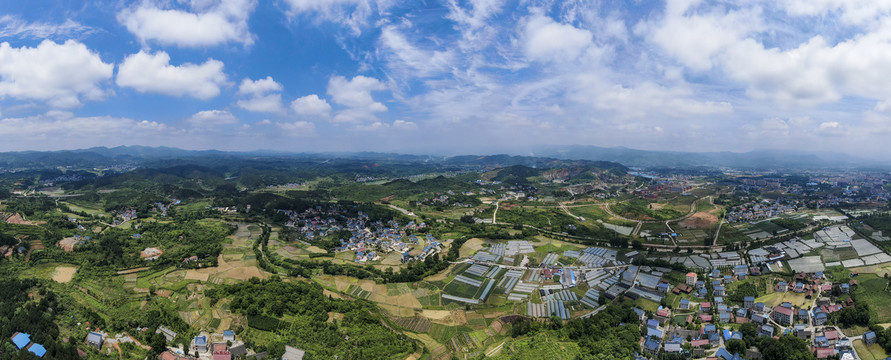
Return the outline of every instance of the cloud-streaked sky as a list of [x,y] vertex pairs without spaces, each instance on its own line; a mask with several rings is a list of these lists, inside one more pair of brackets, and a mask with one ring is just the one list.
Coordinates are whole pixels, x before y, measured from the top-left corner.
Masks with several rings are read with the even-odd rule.
[[680,1],[322,0],[192,0],[90,1],[47,0],[0,2],[0,150],[46,150],[125,145],[173,146],[190,149],[321,151],[389,151],[423,153],[458,153],[519,151],[537,144],[576,144],[687,151],[746,151],[760,149],[791,149],[881,154],[891,146],[891,0]]

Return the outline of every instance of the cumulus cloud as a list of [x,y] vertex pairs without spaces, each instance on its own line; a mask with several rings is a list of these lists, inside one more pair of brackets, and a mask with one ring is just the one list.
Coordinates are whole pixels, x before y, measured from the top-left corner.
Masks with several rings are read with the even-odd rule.
[[[669,55],[693,71],[705,71],[718,67],[731,78],[745,85],[747,94],[755,99],[772,101],[787,107],[800,106],[813,106],[837,101],[850,95],[879,100],[891,98],[891,83],[881,80],[891,76],[891,69],[883,65],[891,62],[891,23],[885,23],[874,29],[867,28],[865,32],[834,43],[817,34],[798,44],[780,48],[765,43],[763,33],[771,28],[764,22],[762,11],[756,6],[732,10],[719,6],[691,9],[681,1],[669,1],[664,18],[656,22],[644,22],[637,28],[640,34],[648,38]],[[817,1],[808,3],[794,2],[785,8],[793,15],[807,14],[814,15],[840,11],[842,17],[851,16],[860,17],[861,10],[888,11],[860,2]]]
[[577,59],[588,47],[592,45],[593,35],[590,31],[577,28],[571,25],[558,23],[549,17],[541,14],[534,14],[528,18],[523,26],[524,44],[524,54],[531,59],[541,61],[571,61]]
[[152,41],[165,45],[174,45],[184,47],[193,47],[210,46],[233,42],[251,45],[254,41],[248,27],[248,19],[256,5],[256,0],[192,1],[190,10],[161,7],[159,3],[146,0],[135,6],[122,10],[117,16],[118,21],[144,43]]
[[238,94],[247,97],[244,99],[238,100],[236,105],[246,110],[254,112],[277,113],[284,113],[285,109],[282,103],[281,94],[277,93],[283,90],[282,85],[274,80],[270,75],[265,78],[254,81],[248,78],[243,79],[238,90]]
[[277,92],[283,90],[283,86],[274,80],[271,76],[267,76],[266,78],[257,80],[252,80],[248,78],[243,79],[240,85],[239,84],[238,94],[245,95],[263,95],[269,92]]
[[313,117],[328,117],[332,110],[330,104],[324,99],[319,98],[315,93],[298,98],[291,102],[290,106],[293,111],[299,115]]
[[396,120],[391,123],[388,123],[380,121],[376,121],[369,124],[361,125],[355,125],[354,130],[365,132],[371,132],[390,129],[403,130],[413,130],[417,128],[417,125],[413,122],[402,120]]
[[217,60],[209,59],[203,64],[197,64],[185,63],[179,66],[171,65],[169,55],[163,51],[159,51],[153,54],[142,51],[128,56],[119,66],[116,81],[119,86],[132,88],[139,92],[148,93],[155,93],[173,96],[187,96],[206,100],[219,95],[221,86],[227,84],[227,77],[223,71],[224,64]]
[[335,103],[355,108],[367,108],[373,111],[385,111],[388,109],[383,104],[375,101],[370,92],[377,91],[386,90],[387,87],[377,79],[359,75],[350,80],[342,76],[333,76],[329,81],[327,92],[332,98]]
[[281,130],[287,135],[292,136],[310,136],[314,135],[315,131],[315,126],[312,122],[304,121],[296,121],[294,122],[278,122],[274,125]]
[[38,148],[43,150],[60,149],[69,149],[75,146],[70,142],[58,139],[77,139],[77,147],[121,144],[125,140],[133,140],[139,138],[150,138],[162,133],[167,129],[166,125],[151,121],[139,121],[127,118],[118,118],[107,116],[85,117],[78,117],[69,112],[54,111],[43,114],[29,117],[0,119],[0,143],[3,143],[5,149],[31,149]]
[[359,75],[349,80],[342,76],[333,76],[329,81],[327,92],[335,103],[345,106],[348,108],[338,111],[332,119],[336,122],[355,122],[365,120],[372,120],[376,119],[373,113],[384,112],[389,109],[383,104],[374,100],[371,94],[374,91],[380,91],[388,89],[385,84],[376,79]]
[[99,55],[93,52],[80,42],[69,40],[61,44],[45,39],[36,47],[14,47],[5,41],[0,46],[0,97],[9,97],[17,99],[42,100],[55,107],[73,107],[81,105],[81,98],[89,100],[98,100],[103,98],[107,92],[101,84],[111,78],[113,71],[113,64],[103,62]]
[[184,120],[193,127],[210,128],[226,125],[231,125],[239,123],[239,121],[233,114],[228,111],[222,110],[208,110],[204,111],[201,111]]

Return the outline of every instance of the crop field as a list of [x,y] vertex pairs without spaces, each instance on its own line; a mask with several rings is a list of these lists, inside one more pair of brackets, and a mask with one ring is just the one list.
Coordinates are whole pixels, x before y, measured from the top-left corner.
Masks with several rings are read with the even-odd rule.
[[885,359],[889,356],[885,352],[883,348],[878,344],[873,344],[868,346],[863,343],[862,340],[856,340],[853,342],[853,346],[856,351],[858,356],[863,360],[880,360]]
[[397,318],[394,322],[398,325],[404,328],[414,332],[421,333],[425,333],[431,329],[432,323],[427,318],[423,317],[413,317],[409,318]]
[[353,296],[358,298],[367,299],[371,296],[371,292],[364,290],[360,287],[355,285],[350,285],[346,292],[347,293]]
[[413,291],[407,284],[403,283],[397,283],[393,284],[386,284],[387,296],[396,296],[410,293]]
[[578,357],[580,353],[580,349],[577,343],[569,342],[560,342],[555,339],[550,338],[546,333],[541,333],[532,337],[514,341],[510,341],[504,345],[509,351],[502,350],[501,353],[493,358],[499,360],[515,359],[522,360],[537,360],[541,359],[566,360],[574,359]]
[[859,286],[855,292],[859,301],[864,301],[869,305],[870,315],[871,319],[877,323],[886,323],[891,322],[891,293],[889,293],[887,285],[889,281],[874,274],[862,274],[855,278],[859,281]]
[[78,268],[74,266],[67,266],[61,265],[56,267],[52,277],[54,281],[62,283],[66,283],[70,282],[73,278]]

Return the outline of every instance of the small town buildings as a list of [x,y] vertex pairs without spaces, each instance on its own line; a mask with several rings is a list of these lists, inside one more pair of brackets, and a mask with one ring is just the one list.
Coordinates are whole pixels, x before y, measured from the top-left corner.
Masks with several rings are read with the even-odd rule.
[[167,341],[167,342],[171,342],[176,338],[177,334],[177,333],[162,325],[158,327],[155,333],[160,333],[164,335]]
[[863,334],[862,339],[864,343],[864,344],[869,345],[876,343],[877,339],[876,334],[874,331],[870,331]]
[[777,306],[772,313],[771,316],[777,323],[787,325],[791,325],[794,319],[794,311],[790,308],[782,306]]
[[235,332],[232,330],[224,330],[223,333],[223,340],[226,341],[235,341]]
[[17,349],[21,350],[30,344],[30,334],[17,332],[11,337],[12,342],[13,342]]
[[683,298],[680,301],[678,308],[682,310],[688,310],[690,307],[690,303],[689,299]]
[[773,325],[765,324],[761,326],[760,333],[761,336],[767,336],[772,337],[774,334],[774,329]]
[[212,360],[231,360],[232,358],[231,353],[229,352],[225,343],[214,343],[212,349]]
[[305,351],[286,345],[285,348],[285,352],[282,357],[282,360],[302,360],[305,354]]
[[101,334],[94,332],[90,332],[87,337],[86,339],[87,345],[96,347],[97,349],[101,349],[103,342],[103,337]]
[[755,298],[752,296],[748,296],[744,298],[744,308],[749,309],[753,309],[755,305]]
[[194,338],[192,344],[191,349],[195,351],[202,352],[207,352],[208,350],[207,337],[206,335],[199,335]]
[[692,286],[696,286],[697,282],[697,274],[694,272],[690,272],[686,274],[685,284],[692,287]]

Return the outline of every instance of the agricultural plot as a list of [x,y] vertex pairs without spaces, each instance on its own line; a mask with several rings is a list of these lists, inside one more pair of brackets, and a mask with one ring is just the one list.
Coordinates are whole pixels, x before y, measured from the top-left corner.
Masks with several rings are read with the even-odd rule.
[[394,322],[399,326],[414,332],[421,333],[425,333],[429,331],[432,325],[432,323],[427,318],[423,317],[413,317],[409,318],[397,318]]
[[464,272],[466,273],[474,275],[478,277],[482,277],[488,270],[489,272],[489,266],[478,264],[474,264],[468,269]]
[[580,353],[580,349],[577,343],[573,342],[560,342],[550,338],[546,333],[540,333],[534,337],[509,342],[504,345],[509,351],[502,350],[499,355],[494,356],[493,359],[498,360],[536,360],[541,359],[564,360],[576,359]]
[[550,253],[552,254],[549,254],[543,259],[541,263],[546,266],[551,266],[555,264],[559,258],[559,254],[554,253]]
[[885,359],[889,356],[879,344],[872,344],[868,346],[863,343],[862,340],[855,340],[852,344],[858,355],[860,359],[865,360],[880,360]]
[[371,292],[364,290],[360,287],[356,285],[350,285],[346,292],[350,295],[351,295],[358,298],[367,299],[371,296]]
[[888,284],[887,280],[874,274],[862,274],[857,277],[859,282],[859,286],[855,291],[858,301],[863,301],[868,304],[870,312],[870,318],[877,323],[886,323],[891,322],[891,293],[889,293]]

